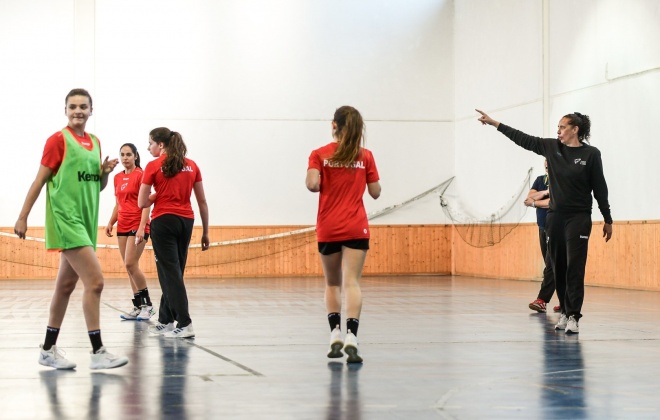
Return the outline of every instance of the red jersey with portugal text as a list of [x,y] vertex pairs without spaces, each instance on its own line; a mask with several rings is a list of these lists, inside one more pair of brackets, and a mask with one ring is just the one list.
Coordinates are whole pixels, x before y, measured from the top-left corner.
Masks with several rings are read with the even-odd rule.
[[[127,174],[123,171],[114,176],[114,180],[115,194],[117,202],[118,213],[117,226],[117,232],[124,232],[137,231],[140,225],[143,210],[138,205],[138,194],[142,181],[143,169],[136,167],[131,173]],[[145,229],[145,233],[151,233],[148,220]]]
[[161,168],[166,157],[163,153],[159,158],[148,163],[144,171],[142,183],[153,187],[156,193],[156,196],[151,215],[153,220],[164,214],[172,214],[187,218],[194,219],[194,214],[190,200],[194,184],[202,181],[201,173],[195,162],[187,158],[184,158],[184,166],[182,171],[170,178],[166,178],[163,174]]
[[374,158],[370,151],[363,148],[355,161],[347,167],[329,160],[337,148],[339,143],[334,142],[313,151],[309,158],[308,169],[316,169],[320,171],[320,188],[316,230],[318,242],[333,242],[357,239],[369,239],[370,235],[366,211],[364,206],[363,199],[367,184],[379,181],[379,177]]

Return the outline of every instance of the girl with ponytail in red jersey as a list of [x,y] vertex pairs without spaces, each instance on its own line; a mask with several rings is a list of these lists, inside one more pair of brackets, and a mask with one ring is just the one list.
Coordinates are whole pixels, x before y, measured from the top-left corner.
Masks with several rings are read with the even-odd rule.
[[[184,274],[189,244],[191,239],[194,221],[194,214],[190,200],[193,190],[197,201],[202,225],[201,247],[203,252],[209,248],[208,225],[208,208],[203,187],[201,173],[195,162],[185,157],[188,150],[180,134],[162,126],[150,131],[149,150],[152,155],[159,157],[148,164],[145,169],[138,197],[138,205],[143,208],[148,208],[153,204],[151,227],[151,235],[157,270],[162,293],[159,309],[158,324],[149,328],[150,333],[170,338],[189,338],[195,336],[188,308],[188,299],[184,281]],[[151,194],[152,185],[156,193]]]
[[[309,159],[306,181],[307,188],[313,192],[319,192],[319,203],[316,226],[318,246],[326,282],[325,300],[331,332],[328,358],[343,358],[342,350],[348,355],[346,363],[359,363],[363,361],[358,348],[357,335],[362,304],[360,280],[369,244],[370,233],[366,211],[363,202],[363,196],[366,188],[372,198],[377,199],[381,192],[378,173],[372,153],[364,147],[364,123],[361,115],[354,107],[342,106],[336,110],[332,123],[333,142],[311,152]],[[347,328],[345,338],[342,340],[341,325],[342,288],[344,289],[346,301]]]

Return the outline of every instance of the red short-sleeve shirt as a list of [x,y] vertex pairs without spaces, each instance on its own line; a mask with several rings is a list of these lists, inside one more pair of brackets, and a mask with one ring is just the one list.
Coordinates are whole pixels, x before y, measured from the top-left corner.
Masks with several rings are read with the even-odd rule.
[[151,214],[152,220],[163,214],[172,214],[188,218],[194,218],[194,214],[190,200],[194,184],[202,181],[201,173],[195,162],[186,157],[183,170],[171,178],[167,178],[163,175],[161,167],[167,155],[162,155],[155,160],[148,163],[143,173],[142,183],[153,187],[156,193],[156,197]]
[[309,158],[308,169],[316,169],[320,171],[321,178],[317,219],[317,241],[322,242],[331,242],[370,238],[370,234],[366,212],[363,202],[363,197],[367,184],[378,181],[379,177],[374,158],[369,150],[363,148],[355,162],[348,167],[339,165],[335,162],[329,160],[338,146],[337,142],[333,142],[313,151]]

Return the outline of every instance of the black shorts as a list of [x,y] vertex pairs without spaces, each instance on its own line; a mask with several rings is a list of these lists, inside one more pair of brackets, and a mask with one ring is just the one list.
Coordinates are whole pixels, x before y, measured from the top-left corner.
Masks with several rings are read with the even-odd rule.
[[319,252],[323,255],[330,255],[341,251],[343,246],[351,249],[368,250],[369,248],[369,239],[355,239],[351,240],[332,242],[318,242],[318,248]]
[[[117,232],[117,236],[136,236],[137,230],[130,230],[132,231],[124,232]],[[145,233],[143,239],[145,243],[147,242],[149,238],[149,234],[147,233]]]

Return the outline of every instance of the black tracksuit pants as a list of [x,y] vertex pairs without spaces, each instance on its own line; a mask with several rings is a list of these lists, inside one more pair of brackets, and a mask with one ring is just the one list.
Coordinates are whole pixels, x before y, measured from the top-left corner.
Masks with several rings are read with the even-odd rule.
[[547,235],[544,228],[539,228],[539,236],[540,246],[543,258],[544,258],[545,266],[543,273],[543,279],[539,293],[537,297],[547,303],[550,301],[555,291],[555,279],[550,256],[548,253],[547,240]]
[[165,214],[151,220],[151,235],[159,281],[162,292],[158,321],[162,324],[177,322],[176,328],[182,328],[188,326],[191,322],[188,306],[188,299],[183,277],[185,269],[189,245],[192,234],[194,220],[171,214]]
[[554,273],[557,293],[562,311],[567,316],[574,316],[577,321],[582,317],[581,310],[584,299],[584,281],[589,239],[592,228],[591,213],[561,213],[549,211],[546,221],[546,232],[548,236],[548,248]]

